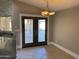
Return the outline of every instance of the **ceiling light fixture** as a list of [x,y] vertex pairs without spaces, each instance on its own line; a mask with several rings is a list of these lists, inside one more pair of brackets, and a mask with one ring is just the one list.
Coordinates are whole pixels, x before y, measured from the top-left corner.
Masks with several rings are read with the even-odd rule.
[[41,13],[42,16],[50,16],[55,14],[54,10],[53,12],[49,11],[48,2],[48,0],[46,0],[46,9],[43,11]]

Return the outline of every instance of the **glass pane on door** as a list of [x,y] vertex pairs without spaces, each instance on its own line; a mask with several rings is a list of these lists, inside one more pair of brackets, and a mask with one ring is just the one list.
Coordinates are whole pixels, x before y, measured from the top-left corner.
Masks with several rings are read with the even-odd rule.
[[45,40],[45,19],[42,19],[38,20],[38,42],[44,42]]
[[31,19],[26,19],[24,20],[25,28],[25,41],[26,45],[28,43],[33,43],[33,20]]

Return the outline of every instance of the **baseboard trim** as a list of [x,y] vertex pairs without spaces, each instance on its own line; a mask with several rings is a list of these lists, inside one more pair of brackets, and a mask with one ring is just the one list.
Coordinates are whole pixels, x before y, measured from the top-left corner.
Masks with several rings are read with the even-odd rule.
[[74,57],[74,58],[79,59],[79,54],[77,54],[73,52],[70,50],[69,50],[58,44],[53,42],[51,42],[49,43],[57,47],[67,53]]
[[47,41],[47,45],[50,45],[52,43],[48,42]]

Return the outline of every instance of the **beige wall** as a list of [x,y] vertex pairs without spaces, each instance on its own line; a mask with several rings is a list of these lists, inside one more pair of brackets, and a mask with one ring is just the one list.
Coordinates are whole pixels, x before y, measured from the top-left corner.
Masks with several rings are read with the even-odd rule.
[[19,16],[21,13],[26,14],[36,15],[40,15],[40,14],[42,10],[42,9],[29,5],[15,0],[15,4],[14,2],[15,8],[15,20],[16,18],[15,23],[15,27],[16,39],[17,45],[20,45],[20,16]]
[[40,14],[41,10],[40,8],[35,7],[31,5],[26,4],[15,0],[15,7],[18,13],[22,13],[29,14]]
[[55,16],[50,16],[49,19],[49,42],[52,41],[53,35],[53,27],[55,20]]
[[79,6],[72,8],[61,11],[57,12],[55,16],[55,17],[54,21],[55,19],[52,29],[53,27],[52,31],[53,35],[51,36],[53,36],[52,40],[54,41],[52,42],[55,42],[64,47],[78,54],[79,54]]

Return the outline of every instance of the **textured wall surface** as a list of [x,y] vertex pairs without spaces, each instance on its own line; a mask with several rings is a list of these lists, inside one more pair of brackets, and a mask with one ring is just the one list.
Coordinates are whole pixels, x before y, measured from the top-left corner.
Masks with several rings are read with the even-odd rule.
[[56,12],[54,24],[52,28],[53,28],[53,32],[52,30],[53,36],[53,40],[52,38],[53,42],[55,42],[68,49],[78,54],[79,54],[79,6],[72,8],[61,11],[57,13]]
[[[13,0],[0,0],[0,17],[3,16],[11,16],[12,18],[12,23],[13,25],[14,17],[13,15],[14,13],[13,9],[14,11],[13,4],[14,3]],[[14,37],[12,37],[9,41],[6,36],[4,41],[6,41],[4,42],[2,42],[2,43],[6,45],[7,46],[2,49],[0,49],[0,56],[3,55],[10,55],[8,56],[15,57],[16,55],[16,51],[15,53],[16,49],[15,46],[16,48]],[[5,42],[6,42],[8,44],[5,44]],[[13,29],[13,26],[12,27]],[[1,40],[1,37],[0,39]],[[3,41],[3,38],[2,40]],[[1,58],[0,57],[0,59],[1,59]],[[0,42],[0,43],[1,43],[1,42]]]
[[0,16],[9,16],[13,15],[13,10],[12,6],[13,2],[12,0],[0,0]]

